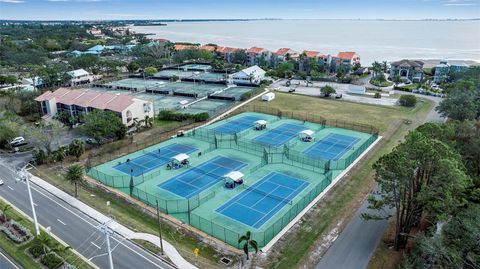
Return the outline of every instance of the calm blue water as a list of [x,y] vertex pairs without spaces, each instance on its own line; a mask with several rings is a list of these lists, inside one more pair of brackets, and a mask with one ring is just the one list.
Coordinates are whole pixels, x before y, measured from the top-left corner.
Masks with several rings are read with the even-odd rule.
[[166,27],[138,26],[132,27],[135,32],[153,33],[160,38],[166,38],[172,41],[186,41],[202,43],[214,43],[219,45],[246,48],[253,46],[264,47],[271,50],[275,50],[281,47],[289,47],[296,50],[316,50],[329,54],[334,54],[342,50],[350,50],[357,51],[360,55],[364,64],[368,64],[376,60],[397,60],[403,58],[434,59],[456,59],[480,61],[480,21],[370,21],[340,20],[279,20],[275,21],[219,22],[186,22],[169,23]]

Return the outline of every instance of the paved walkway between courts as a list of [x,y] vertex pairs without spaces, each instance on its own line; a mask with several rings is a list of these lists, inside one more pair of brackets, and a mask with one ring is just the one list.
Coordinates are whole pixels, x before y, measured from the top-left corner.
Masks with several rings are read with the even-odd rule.
[[[111,219],[98,211],[94,209],[70,195],[66,193],[40,178],[32,175],[30,180],[34,183],[80,211],[101,223],[111,221]],[[122,225],[116,222],[109,222],[108,227],[118,234],[128,239],[141,239],[150,242],[160,248],[160,241],[159,237],[151,234],[143,233],[137,233]],[[162,240],[165,253],[168,257],[178,268],[195,269],[197,268],[182,257],[176,249],[169,242]]]

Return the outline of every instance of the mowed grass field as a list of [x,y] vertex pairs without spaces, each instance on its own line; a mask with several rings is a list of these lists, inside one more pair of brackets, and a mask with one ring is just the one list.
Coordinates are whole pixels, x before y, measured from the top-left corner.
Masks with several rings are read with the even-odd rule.
[[343,120],[357,123],[370,124],[378,128],[382,133],[386,131],[393,121],[400,119],[408,119],[412,120],[418,117],[422,118],[423,113],[427,112],[431,109],[433,105],[432,101],[425,99],[420,99],[416,107],[412,108],[397,106],[392,107],[363,104],[353,102],[331,99],[318,98],[294,94],[275,92],[276,98],[268,103],[260,100],[253,101],[250,105],[263,105],[289,111],[297,111],[314,112],[318,113],[327,119]]
[[283,93],[276,93],[276,99],[267,103],[260,100],[253,101],[250,105],[262,105],[289,111],[301,111],[318,113],[328,119],[346,121],[373,125],[380,130],[380,134],[383,138],[378,145],[363,158],[330,192],[327,196],[320,200],[302,219],[301,223],[295,225],[293,229],[287,233],[282,241],[277,244],[262,265],[266,268],[314,268],[323,250],[320,246],[334,228],[340,228],[347,224],[353,214],[373,187],[375,183],[372,165],[379,157],[391,151],[391,149],[401,141],[407,132],[421,124],[434,105],[432,101],[425,99],[420,99],[416,107],[410,108],[397,106],[391,107],[370,105],[338,100],[317,98],[299,95]]

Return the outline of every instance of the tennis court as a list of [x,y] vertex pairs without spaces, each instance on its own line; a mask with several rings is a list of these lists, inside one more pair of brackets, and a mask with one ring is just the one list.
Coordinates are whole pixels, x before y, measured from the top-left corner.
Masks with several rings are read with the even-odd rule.
[[312,157],[330,160],[337,160],[341,158],[346,152],[354,147],[354,145],[361,139],[354,137],[340,134],[330,133],[319,141],[304,151],[305,154]]
[[192,70],[204,70],[204,71],[212,69],[212,67],[210,65],[206,64],[183,64],[185,65],[181,65],[179,68],[183,69]]
[[265,145],[268,145],[277,147],[282,145],[298,135],[302,131],[309,128],[299,124],[285,123],[260,135],[255,138],[254,141]]
[[277,172],[272,172],[253,185],[221,206],[216,211],[232,219],[257,229],[259,228],[270,219],[279,211],[288,204],[292,204],[292,200],[310,184],[306,181]]
[[120,164],[114,166],[113,168],[118,170],[126,174],[136,177],[155,169],[167,163],[175,156],[181,153],[189,154],[196,151],[198,149],[193,147],[185,145],[175,143],[150,152],[146,152],[140,156]]
[[192,197],[222,180],[225,175],[232,171],[236,171],[244,168],[247,164],[238,160],[222,156],[219,155],[203,163],[196,167],[192,167],[188,170],[158,185],[161,188],[184,198],[188,198]]
[[254,126],[255,122],[259,120],[262,120],[262,118],[254,116],[244,116],[227,122],[213,129],[217,133],[228,134],[232,134],[239,133]]

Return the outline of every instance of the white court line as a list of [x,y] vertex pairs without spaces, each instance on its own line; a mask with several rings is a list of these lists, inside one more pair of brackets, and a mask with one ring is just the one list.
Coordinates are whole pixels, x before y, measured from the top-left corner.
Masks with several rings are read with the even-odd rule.
[[15,189],[11,188],[13,187],[7,186],[9,189],[13,191]]
[[100,250],[101,250],[101,247],[95,244],[94,242],[90,242],[91,244]]
[[64,225],[66,225],[66,223],[65,223],[59,219],[57,217],[57,221]]

